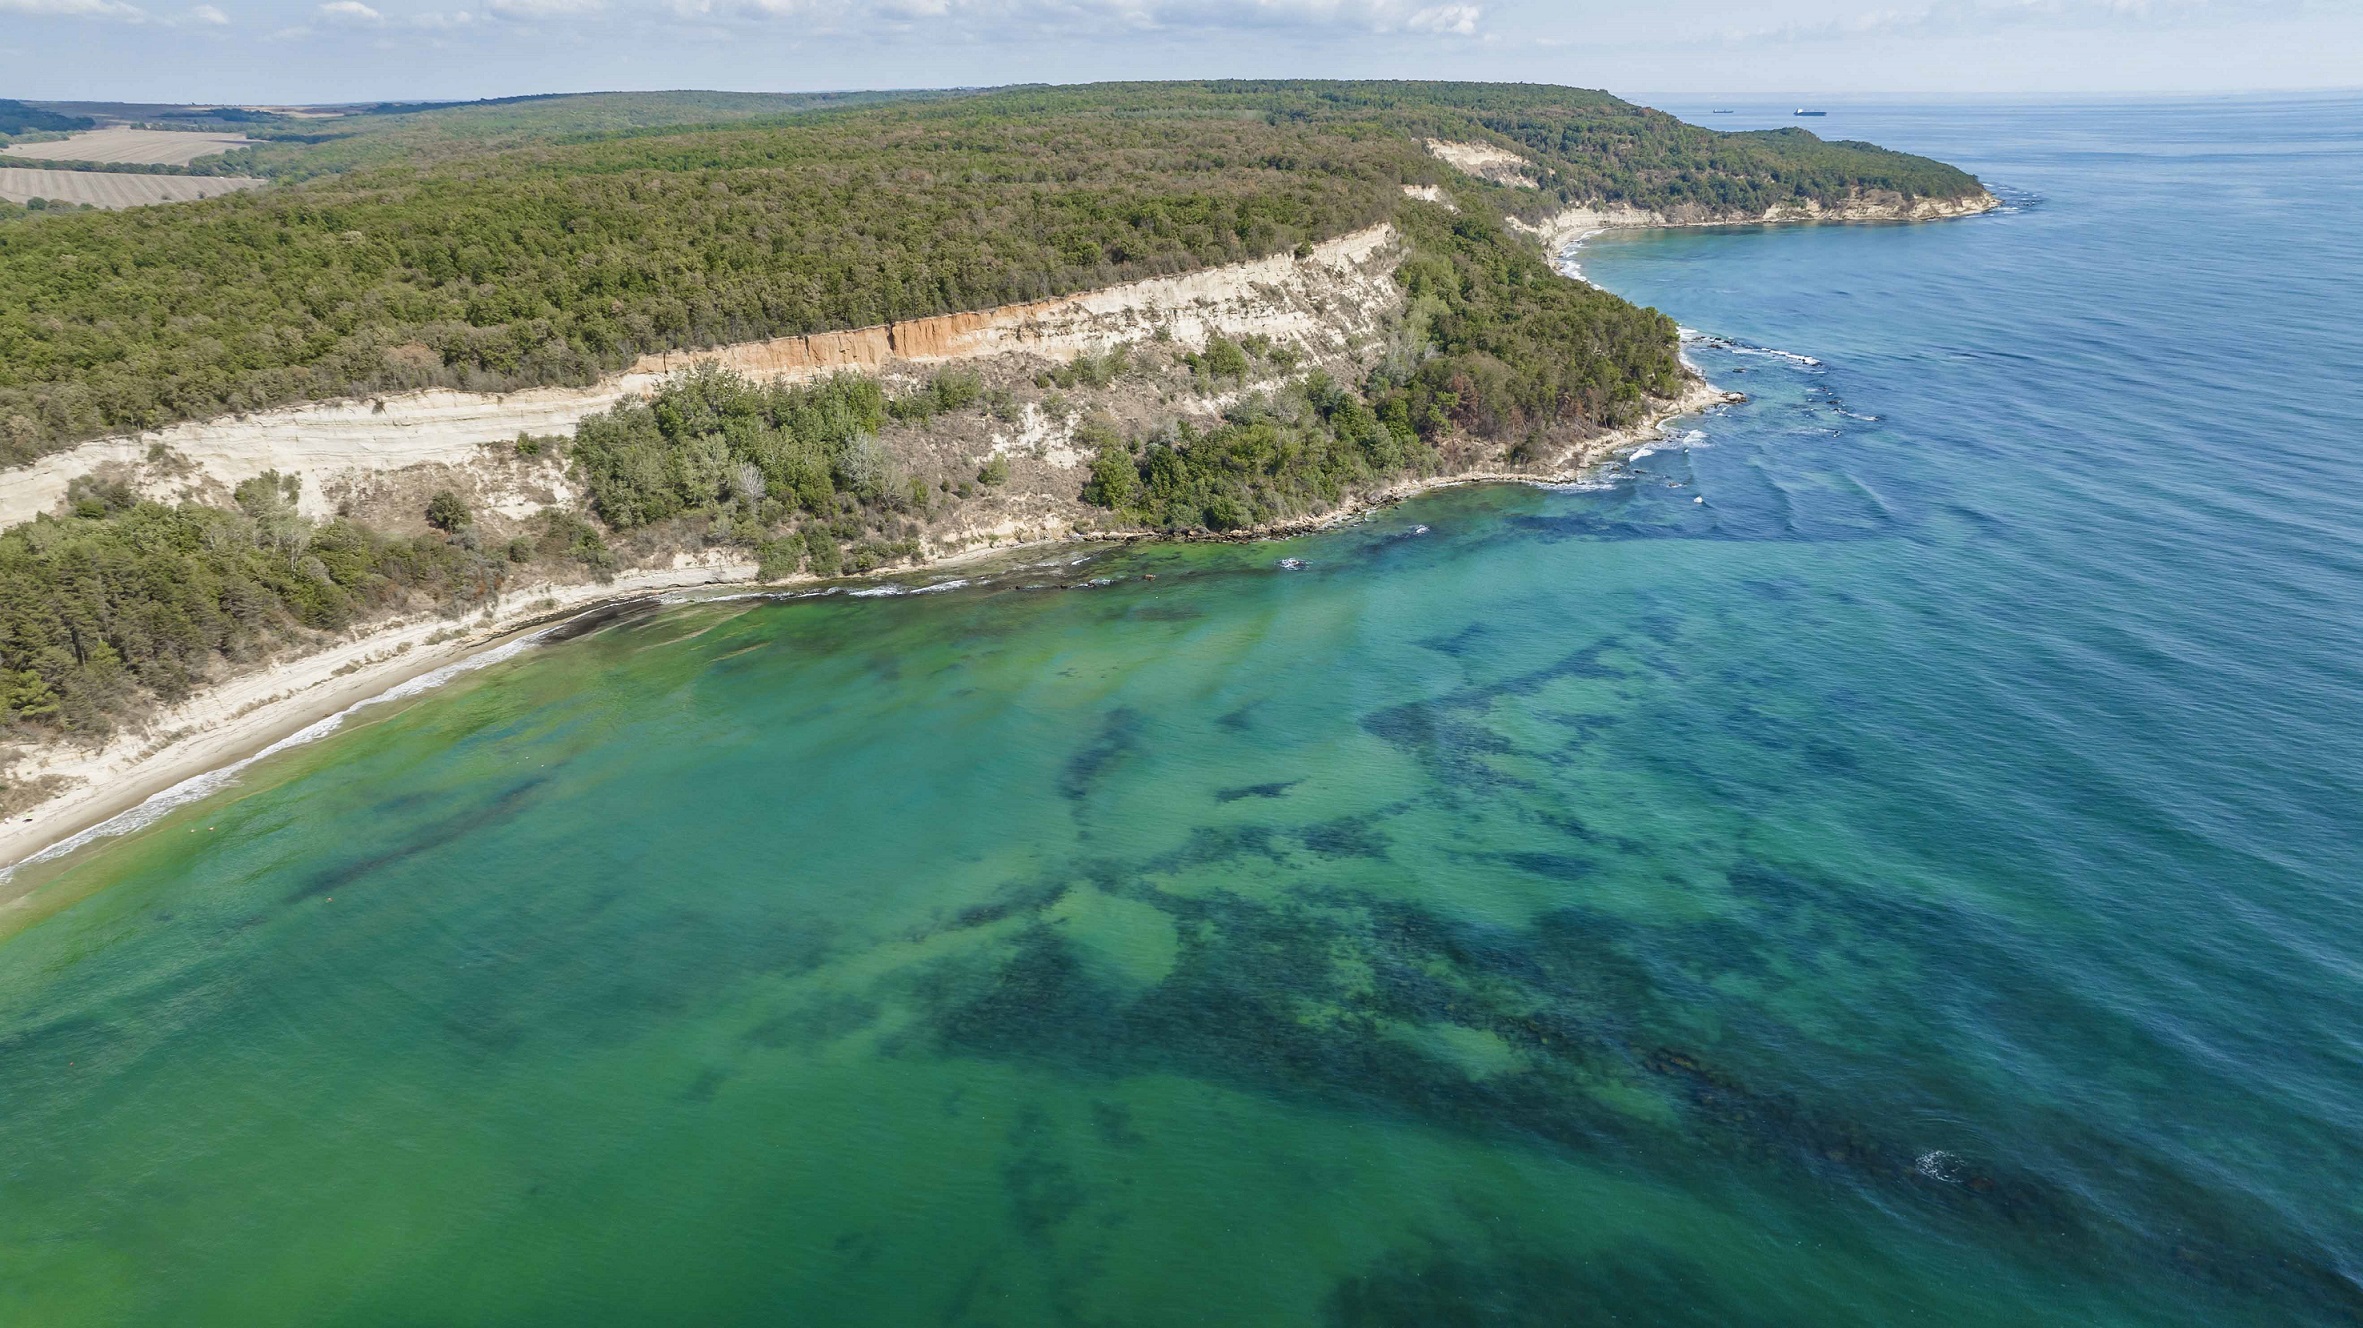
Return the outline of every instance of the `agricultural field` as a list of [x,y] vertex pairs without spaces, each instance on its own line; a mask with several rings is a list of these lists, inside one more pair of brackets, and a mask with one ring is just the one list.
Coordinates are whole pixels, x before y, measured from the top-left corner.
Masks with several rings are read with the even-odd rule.
[[261,179],[246,177],[217,177],[0,167],[0,200],[22,205],[35,198],[86,205],[109,210],[216,197],[265,184]]
[[63,140],[12,145],[4,149],[7,156],[29,159],[101,163],[183,166],[198,158],[250,146],[253,141],[239,134],[139,129],[119,125],[71,134]]

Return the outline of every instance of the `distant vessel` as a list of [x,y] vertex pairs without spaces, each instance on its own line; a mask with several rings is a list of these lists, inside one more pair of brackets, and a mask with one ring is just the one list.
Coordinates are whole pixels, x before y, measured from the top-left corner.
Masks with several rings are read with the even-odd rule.
[[1821,117],[1827,115],[1825,111],[1799,108],[1792,113],[1797,117]]
[[1733,110],[1722,109],[1712,110],[1711,114],[1724,115],[1734,114]]

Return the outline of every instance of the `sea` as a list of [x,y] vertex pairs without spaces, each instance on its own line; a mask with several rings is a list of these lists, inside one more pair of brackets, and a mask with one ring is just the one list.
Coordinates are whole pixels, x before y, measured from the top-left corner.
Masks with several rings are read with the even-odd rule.
[[[1077,546],[855,593],[678,604],[529,648],[272,755],[140,828],[19,871],[0,943],[0,1323],[29,1325],[794,1324],[2325,1324],[2363,1321],[2363,138],[2363,96],[2027,105],[1832,105],[1813,131],[1935,155],[1980,174],[2005,206],[1951,223],[1608,234],[1574,256],[1586,278],[1673,316],[1707,377],[1743,394],[1584,484],[1445,489],[1324,534],[1264,545]],[[1717,129],[1782,126],[1791,107],[1700,105],[1671,108]]]

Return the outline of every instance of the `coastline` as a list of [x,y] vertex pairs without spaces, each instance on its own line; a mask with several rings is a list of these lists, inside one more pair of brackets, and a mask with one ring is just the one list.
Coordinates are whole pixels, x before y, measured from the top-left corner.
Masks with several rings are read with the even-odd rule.
[[[453,669],[575,617],[655,594],[721,585],[744,589],[819,583],[809,574],[763,583],[744,560],[717,561],[624,573],[608,583],[535,586],[503,598],[516,608],[490,611],[469,628],[444,620],[391,622],[337,646],[244,675],[158,713],[139,733],[120,734],[94,751],[46,750],[16,758],[9,773],[21,780],[70,780],[69,788],[0,822],[0,913],[24,903],[26,893],[8,888],[17,868],[67,853],[112,822],[185,785],[227,771],[308,729],[380,700],[438,670]],[[1061,543],[1165,540],[1247,542],[1289,538],[1328,529],[1432,490],[1478,483],[1558,484],[1577,481],[1603,463],[1662,436],[1669,422],[1745,396],[1717,388],[1693,372],[1682,395],[1658,403],[1641,422],[1579,441],[1547,469],[1481,469],[1407,478],[1349,498],[1327,513],[1234,531],[1187,533],[1066,528],[1038,538],[945,551],[871,576],[883,579]],[[1980,214],[2001,205],[1990,192],[1975,197],[1898,206],[1880,199],[1836,209],[1774,210],[1761,216],[1672,216],[1629,209],[1581,207],[1518,228],[1541,241],[1555,268],[1581,282],[1571,254],[1584,238],[1605,230],[1940,220]]]
[[1530,223],[1511,218],[1508,224],[1541,242],[1547,252],[1556,255],[1567,242],[1606,230],[1643,229],[1754,228],[1763,226],[1829,224],[1908,224],[1978,216],[2002,207],[2001,199],[1986,189],[1969,198],[1904,200],[1866,197],[1832,209],[1810,203],[1803,206],[1777,206],[1760,213],[1719,213],[1704,209],[1667,213],[1614,205],[1587,205],[1575,207]]
[[[93,839],[137,830],[144,818],[110,833],[104,828],[195,782],[221,776],[303,733],[366,706],[404,698],[432,687],[403,690],[443,670],[455,677],[491,652],[513,648],[565,623],[632,601],[712,587],[741,590],[821,584],[810,574],[760,582],[750,561],[722,560],[621,574],[610,582],[535,586],[504,598],[509,610],[495,609],[464,626],[448,620],[397,620],[341,644],[239,677],[161,711],[138,733],[122,733],[95,750],[40,750],[16,761],[20,777],[79,780],[78,784],[0,822],[0,913],[24,904],[29,892],[9,887],[17,868],[63,856]],[[1671,421],[1744,398],[1694,377],[1683,395],[1660,403],[1642,421],[1580,441],[1552,467],[1541,470],[1478,470],[1407,478],[1346,500],[1330,512],[1231,532],[1178,533],[1149,530],[1067,531],[1042,539],[948,551],[865,578],[881,580],[1059,544],[1215,541],[1242,543],[1289,538],[1332,528],[1432,490],[1478,483],[1564,484],[1662,435]],[[156,811],[208,794],[228,781],[218,778],[173,797]]]
[[7,874],[189,782],[246,761],[312,727],[374,702],[439,670],[452,669],[589,611],[667,591],[729,583],[741,566],[751,576],[752,564],[715,564],[627,573],[606,584],[546,585],[509,598],[513,606],[464,626],[447,620],[397,620],[335,646],[235,678],[160,711],[138,732],[122,732],[95,749],[54,749],[30,753],[16,763],[33,778],[54,777],[82,782],[10,817],[0,828],[0,910],[14,905],[22,896],[4,889]]

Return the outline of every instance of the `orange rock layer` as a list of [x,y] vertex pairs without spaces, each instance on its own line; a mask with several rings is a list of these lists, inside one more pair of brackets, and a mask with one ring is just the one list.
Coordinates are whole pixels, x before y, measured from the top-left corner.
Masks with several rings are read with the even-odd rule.
[[894,360],[934,360],[955,358],[1019,346],[1039,338],[1038,320],[1068,307],[1069,300],[1049,300],[839,331],[785,337],[705,351],[674,351],[643,356],[633,367],[634,373],[661,373],[712,361],[749,374],[804,374],[842,369],[875,370]]

